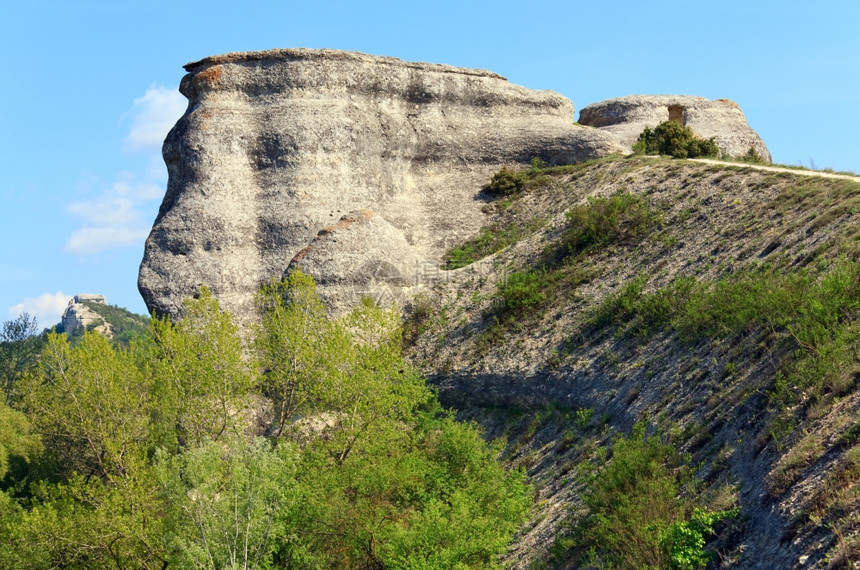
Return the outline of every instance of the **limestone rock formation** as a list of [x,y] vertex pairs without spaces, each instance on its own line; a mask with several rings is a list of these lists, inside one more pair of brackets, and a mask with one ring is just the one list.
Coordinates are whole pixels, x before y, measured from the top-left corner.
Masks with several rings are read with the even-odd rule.
[[710,100],[703,97],[666,95],[634,95],[605,100],[585,107],[580,112],[579,123],[597,128],[613,135],[629,150],[645,127],[653,127],[666,120],[675,120],[688,127],[701,138],[713,138],[722,152],[732,157],[742,157],[753,147],[766,162],[771,162],[771,155],[759,135],[748,125],[745,117],[737,104],[727,99]]
[[[204,283],[240,321],[254,318],[253,297],[260,284],[283,274],[292,259],[324,229],[349,212],[370,208],[376,215],[369,228],[385,229],[396,252],[395,268],[414,258],[437,266],[446,248],[477,232],[486,219],[477,195],[490,176],[505,164],[524,164],[537,156],[551,164],[575,162],[625,151],[612,134],[573,124],[573,103],[556,93],[522,88],[491,72],[329,50],[288,49],[223,55],[188,64],[179,89],[190,101],[186,112],[169,134],[162,150],[170,174],[166,194],[146,245],[138,285],[150,312],[179,315],[182,298],[192,296]],[[348,271],[312,255],[320,280],[337,281]],[[315,241],[321,252],[330,246],[325,236]],[[345,244],[338,244],[338,256],[347,255]]]
[[61,325],[64,332],[71,334],[78,330],[85,329],[89,326],[95,323],[100,323],[93,329],[102,334],[110,336],[111,332],[111,328],[100,315],[87,306],[85,302],[107,305],[107,301],[104,295],[96,294],[78,294],[71,299],[61,318]]

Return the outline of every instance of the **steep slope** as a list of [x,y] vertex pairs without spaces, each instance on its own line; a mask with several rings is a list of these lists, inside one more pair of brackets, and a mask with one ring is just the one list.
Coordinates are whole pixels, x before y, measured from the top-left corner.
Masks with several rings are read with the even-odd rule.
[[[835,567],[857,561],[858,537],[856,486],[860,479],[857,373],[860,330],[860,182],[763,171],[740,165],[635,157],[560,168],[532,169],[525,192],[490,203],[491,224],[449,255],[450,266],[466,266],[440,273],[410,305],[408,354],[429,375],[444,401],[487,426],[491,435],[509,436],[508,459],[527,470],[540,489],[533,521],[511,553],[510,563],[523,569],[541,559],[554,568],[583,561],[574,536],[559,540],[583,515],[581,497],[588,481],[581,466],[603,457],[598,451],[641,420],[672,434],[671,444],[688,454],[700,483],[684,492],[710,511],[740,506],[740,517],[719,527],[716,565],[728,567]],[[501,252],[467,263],[505,245]],[[546,552],[555,539],[554,559]]]

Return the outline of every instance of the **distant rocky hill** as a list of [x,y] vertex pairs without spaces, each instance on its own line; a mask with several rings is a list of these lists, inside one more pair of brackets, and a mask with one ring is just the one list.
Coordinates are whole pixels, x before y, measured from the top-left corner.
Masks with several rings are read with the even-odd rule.
[[78,294],[72,298],[62,316],[57,332],[64,332],[71,338],[78,338],[86,331],[94,331],[110,338],[117,342],[124,343],[144,333],[150,324],[147,317],[135,314],[125,309],[108,304],[106,297],[100,294]]
[[63,331],[70,335],[87,329],[94,330],[108,336],[112,335],[111,327],[93,307],[94,305],[107,306],[107,301],[104,295],[96,294],[78,294],[71,299],[61,318],[61,326]]
[[[253,296],[263,282],[283,276],[299,252],[323,235],[338,242],[337,249],[315,247],[301,255],[307,271],[317,279],[328,302],[336,309],[357,298],[344,292],[364,289],[383,260],[388,273],[398,273],[402,291],[414,287],[421,271],[438,266],[447,247],[475,233],[488,220],[482,186],[503,165],[526,165],[535,157],[552,166],[629,152],[630,141],[616,129],[630,122],[635,129],[675,113],[705,134],[715,134],[727,153],[747,151],[731,133],[754,136],[736,106],[715,103],[724,113],[715,114],[701,97],[649,100],[647,113],[616,114],[625,105],[593,106],[590,115],[600,129],[574,124],[574,104],[557,93],[520,88],[493,72],[329,50],[288,49],[214,56],[188,65],[179,89],[189,100],[188,109],[167,137],[163,151],[169,172],[168,189],[146,246],[138,284],[149,311],[177,316],[183,300],[205,284],[242,322],[254,318]],[[345,231],[357,211],[371,212],[369,231]],[[337,258],[320,258],[335,249]],[[756,139],[763,156],[768,150]]]

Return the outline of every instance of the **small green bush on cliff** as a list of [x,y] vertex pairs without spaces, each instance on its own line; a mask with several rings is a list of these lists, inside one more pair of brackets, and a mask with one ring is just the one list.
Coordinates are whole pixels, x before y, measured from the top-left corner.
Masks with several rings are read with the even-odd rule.
[[633,147],[635,153],[668,155],[674,158],[692,158],[708,156],[715,156],[719,155],[719,150],[713,138],[705,140],[695,136],[691,129],[674,121],[666,121],[656,126],[653,130],[646,126]]
[[500,171],[495,174],[486,188],[487,192],[495,196],[507,196],[518,192],[524,189],[528,180],[527,172],[518,171],[511,169],[504,165]]
[[613,243],[620,243],[632,241],[644,236],[661,223],[661,217],[643,197],[624,192],[607,197],[590,197],[587,204],[574,207],[567,214],[567,228],[562,237],[559,250],[563,257],[579,254],[593,248],[597,248]]

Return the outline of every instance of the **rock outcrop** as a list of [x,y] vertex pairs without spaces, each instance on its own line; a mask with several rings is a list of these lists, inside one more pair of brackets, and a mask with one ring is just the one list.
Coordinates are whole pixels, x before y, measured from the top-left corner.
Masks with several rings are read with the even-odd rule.
[[437,268],[446,249],[475,234],[488,218],[482,211],[481,188],[502,165],[526,164],[535,156],[550,164],[577,162],[627,152],[643,128],[671,118],[686,124],[703,137],[714,137],[723,152],[744,155],[752,145],[768,161],[768,150],[732,101],[676,96],[637,96],[608,100],[582,109],[580,125],[573,123],[574,105],[559,94],[512,85],[493,72],[329,50],[290,49],[220,55],[189,64],[179,89],[190,101],[186,112],[170,132],[162,149],[169,173],[168,188],[145,248],[138,286],[150,312],[178,316],[184,299],[194,295],[204,283],[241,322],[255,318],[254,297],[260,285],[298,266],[317,279],[330,307],[344,308],[359,290],[377,296],[356,283],[390,280],[393,298],[417,281],[406,277],[408,266]]
[[78,294],[71,299],[61,318],[61,325],[64,333],[71,334],[78,330],[85,329],[96,322],[97,325],[94,330],[101,333],[109,336],[111,333],[111,328],[109,324],[105,323],[103,318],[84,303],[91,303],[107,305],[107,301],[105,295],[95,294]]
[[[612,134],[575,125],[573,103],[556,93],[522,88],[491,72],[329,50],[289,49],[221,55],[189,64],[179,89],[190,101],[186,112],[169,134],[162,149],[169,173],[168,189],[146,246],[138,286],[149,309],[159,314],[179,314],[182,300],[206,284],[226,308],[243,321],[254,317],[253,298],[260,284],[283,274],[292,260],[324,229],[348,213],[369,208],[394,241],[397,258],[376,260],[398,266],[410,258],[437,265],[447,247],[475,233],[485,221],[478,195],[482,187],[503,164],[525,164],[536,156],[551,164],[575,162],[625,151]],[[328,264],[319,258],[307,271],[320,281],[332,280]]]
[[736,103],[727,99],[710,100],[703,97],[666,95],[634,95],[605,100],[585,107],[580,112],[579,123],[597,128],[616,137],[629,150],[645,127],[653,127],[666,120],[674,120],[690,128],[694,133],[703,138],[713,138],[722,152],[731,157],[743,157],[753,146],[764,161],[771,162],[771,154],[759,136],[748,124],[744,115]]

